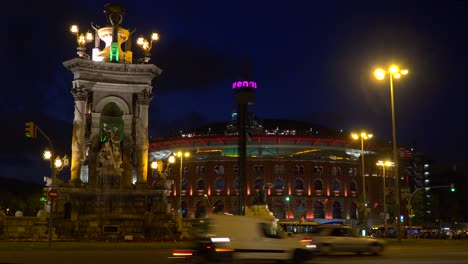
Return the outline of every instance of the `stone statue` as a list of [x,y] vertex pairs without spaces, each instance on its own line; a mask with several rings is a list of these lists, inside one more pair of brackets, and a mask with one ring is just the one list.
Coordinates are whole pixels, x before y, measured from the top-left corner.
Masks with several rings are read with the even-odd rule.
[[120,147],[119,129],[116,127],[111,128],[113,129],[108,129],[107,124],[103,123],[103,128],[105,135],[104,142],[98,154],[98,170],[100,176],[121,176],[122,169],[120,168],[122,163],[122,155]]

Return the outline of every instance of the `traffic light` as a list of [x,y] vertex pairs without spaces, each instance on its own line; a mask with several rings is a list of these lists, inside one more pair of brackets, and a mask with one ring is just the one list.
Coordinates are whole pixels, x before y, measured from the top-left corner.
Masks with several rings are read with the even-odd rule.
[[47,202],[48,201],[46,197],[45,196],[41,196],[40,201],[43,202]]
[[36,128],[34,122],[26,122],[25,125],[25,136],[31,138],[36,138]]
[[451,192],[455,192],[455,187],[453,183],[449,186],[451,186]]
[[285,199],[287,203],[288,202],[290,201],[290,197],[288,196],[287,195]]

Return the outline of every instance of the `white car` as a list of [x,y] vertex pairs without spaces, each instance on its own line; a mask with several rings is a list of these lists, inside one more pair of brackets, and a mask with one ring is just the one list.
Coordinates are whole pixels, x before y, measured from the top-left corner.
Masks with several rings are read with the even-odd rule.
[[359,235],[358,230],[346,225],[321,225],[316,227],[309,233],[310,239],[310,245],[314,245],[322,255],[332,254],[336,252],[353,252],[359,254],[366,253],[376,255],[382,253],[385,247],[385,241],[380,239]]
[[[298,237],[289,237],[283,233],[274,225],[274,221],[254,217],[231,215],[210,215],[208,218],[200,220],[199,226],[194,226],[192,231],[200,240],[223,241],[222,246],[218,248],[218,243],[210,243],[210,251],[216,254],[203,254],[210,257],[213,256],[218,257],[222,254],[232,257],[232,261],[247,260],[277,260],[286,261],[294,263],[302,263],[311,259],[314,253],[309,249],[311,246],[308,240],[303,240]],[[187,259],[196,255],[196,250],[192,253],[186,251]],[[180,258],[181,252],[175,252]]]

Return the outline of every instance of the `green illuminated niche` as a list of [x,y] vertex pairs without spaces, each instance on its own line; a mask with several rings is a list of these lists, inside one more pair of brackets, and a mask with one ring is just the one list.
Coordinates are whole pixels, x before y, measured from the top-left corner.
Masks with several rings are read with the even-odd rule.
[[119,60],[119,44],[117,42],[113,42],[111,43],[110,52],[110,61],[113,62],[118,62]]

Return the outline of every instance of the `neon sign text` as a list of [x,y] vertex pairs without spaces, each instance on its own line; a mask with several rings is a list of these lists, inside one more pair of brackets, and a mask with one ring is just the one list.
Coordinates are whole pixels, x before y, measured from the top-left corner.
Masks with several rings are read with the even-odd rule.
[[232,84],[232,89],[247,88],[251,88],[256,89],[257,87],[257,83],[252,81],[237,81]]

